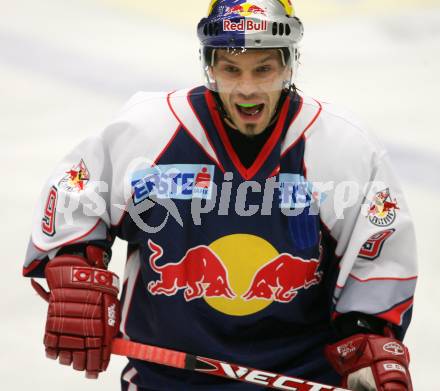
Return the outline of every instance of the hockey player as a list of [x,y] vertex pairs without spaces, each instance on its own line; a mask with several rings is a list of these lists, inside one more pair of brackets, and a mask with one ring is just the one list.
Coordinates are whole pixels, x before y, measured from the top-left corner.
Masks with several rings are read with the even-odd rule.
[[[58,165],[45,186],[37,211],[23,272],[26,277],[46,277],[50,294],[33,281],[34,287],[49,303],[44,342],[47,356],[96,378],[108,365],[112,340],[118,333],[127,340],[175,349],[357,390],[412,390],[408,351],[401,341],[410,322],[417,269],[413,227],[401,189],[390,167],[387,153],[354,117],[331,105],[306,96],[292,84],[299,58],[298,45],[304,30],[289,0],[214,0],[198,27],[206,86],[169,93],[137,93],[103,132],[82,142]],[[130,359],[122,374],[122,390],[214,390],[255,389],[257,387]],[[119,300],[117,277],[107,269],[115,236],[128,242],[127,262]]]

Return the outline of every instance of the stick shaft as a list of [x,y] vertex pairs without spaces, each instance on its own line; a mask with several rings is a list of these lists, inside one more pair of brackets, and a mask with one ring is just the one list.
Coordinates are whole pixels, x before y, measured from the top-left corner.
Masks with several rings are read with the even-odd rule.
[[193,355],[186,353],[160,347],[138,343],[123,339],[114,339],[112,343],[112,353],[118,355],[149,362],[164,365],[181,369],[185,369],[222,377],[238,381],[242,381],[270,388],[288,391],[319,391],[323,390],[344,391],[349,391],[343,389],[312,382],[292,377],[246,367],[217,360]]

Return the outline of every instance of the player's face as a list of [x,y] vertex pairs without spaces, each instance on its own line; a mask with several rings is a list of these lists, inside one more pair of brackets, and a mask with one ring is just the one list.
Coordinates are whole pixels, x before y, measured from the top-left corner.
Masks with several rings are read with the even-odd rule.
[[249,50],[242,53],[235,53],[224,50],[216,51],[215,63],[211,70],[212,76],[215,81],[220,98],[228,115],[232,119],[233,124],[242,134],[255,135],[262,133],[268,126],[276,110],[285,80],[290,80],[291,68],[283,65],[280,51],[276,49],[268,49],[266,50]]

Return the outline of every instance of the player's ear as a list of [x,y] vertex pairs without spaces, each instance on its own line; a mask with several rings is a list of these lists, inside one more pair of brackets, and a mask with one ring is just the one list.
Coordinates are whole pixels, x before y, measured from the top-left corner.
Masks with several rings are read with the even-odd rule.
[[217,84],[215,75],[214,68],[213,66],[208,66],[206,71],[208,75],[208,79],[210,83],[211,88],[216,91],[217,91]]
[[283,88],[288,89],[290,88],[293,78],[293,71],[292,67],[288,66],[286,66],[286,67],[283,74]]
[[207,66],[207,70],[210,80],[214,80],[214,70],[213,66],[209,66],[208,68]]

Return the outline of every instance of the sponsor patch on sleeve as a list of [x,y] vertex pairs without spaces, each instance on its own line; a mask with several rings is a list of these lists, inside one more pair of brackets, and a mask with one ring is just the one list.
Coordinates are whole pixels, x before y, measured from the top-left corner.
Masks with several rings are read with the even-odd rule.
[[392,199],[391,197],[389,188],[383,190],[376,193],[373,200],[370,204],[367,215],[368,218],[371,223],[377,226],[384,227],[389,226],[395,221],[397,213],[396,210],[400,210],[396,198]]
[[90,174],[88,169],[83,159],[79,163],[73,166],[60,181],[58,185],[60,188],[69,192],[74,192],[74,191],[78,192],[83,191],[90,179]]

